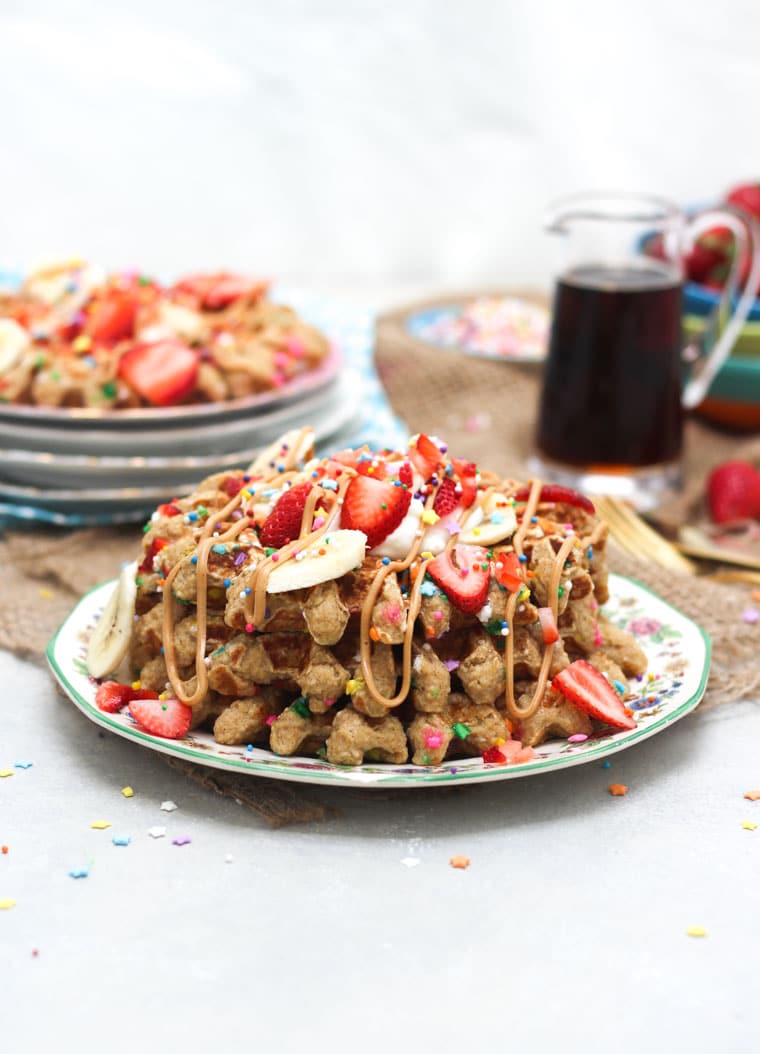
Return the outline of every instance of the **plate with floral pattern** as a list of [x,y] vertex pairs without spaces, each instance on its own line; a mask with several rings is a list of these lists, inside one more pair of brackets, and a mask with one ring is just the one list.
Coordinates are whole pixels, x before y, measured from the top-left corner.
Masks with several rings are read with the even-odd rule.
[[597,732],[581,742],[553,739],[536,748],[532,760],[512,765],[487,763],[480,757],[450,760],[434,768],[371,763],[355,767],[339,767],[319,758],[277,756],[265,748],[224,746],[215,742],[210,732],[193,731],[181,740],[170,740],[147,734],[130,718],[128,710],[114,714],[101,712],[95,705],[96,682],[88,675],[85,659],[89,639],[113,587],[113,581],[96,587],[81,599],[48,645],[47,656],[52,672],[69,698],[88,718],[109,731],[152,749],[184,760],[233,772],[296,782],[358,787],[418,787],[473,783],[529,776],[601,759],[658,733],[696,708],[704,693],[710,664],[711,640],[702,628],[642,584],[612,573],[609,580],[611,596],[603,612],[614,624],[633,633],[649,660],[649,672],[630,684],[637,697],[627,703],[637,722],[634,730]]

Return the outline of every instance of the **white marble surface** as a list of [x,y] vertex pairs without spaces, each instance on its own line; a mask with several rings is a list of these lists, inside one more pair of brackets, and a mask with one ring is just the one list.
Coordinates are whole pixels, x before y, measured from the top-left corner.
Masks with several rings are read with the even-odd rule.
[[[15,897],[17,907],[0,913],[0,990],[2,1050],[65,1052],[203,1051],[241,1045],[266,1052],[523,1050],[631,1054],[642,1050],[747,1054],[758,1049],[757,972],[760,965],[760,831],[742,830],[744,819],[760,819],[760,804],[744,800],[743,791],[760,784],[760,706],[748,701],[691,718],[613,759],[609,771],[596,764],[500,785],[382,795],[315,789],[311,793],[341,810],[335,820],[272,831],[252,814],[189,783],[147,750],[100,732],[56,692],[45,671],[0,652],[3,705],[0,770],[28,758],[34,765],[0,781],[0,841],[10,848],[0,859],[0,899]],[[630,785],[628,796],[614,799],[605,790],[610,780]],[[447,862],[454,853],[472,857],[468,871],[453,870]],[[146,833],[154,825],[166,825],[167,837],[155,841]],[[707,927],[704,940],[685,935],[693,924]],[[126,848],[112,846],[113,833],[132,836]],[[74,880],[67,872],[88,865],[89,878]],[[170,814],[158,808],[168,798],[180,806]],[[177,848],[171,838],[187,834],[193,842]],[[90,829],[101,818],[113,824],[104,831]],[[119,790],[128,783],[136,792],[129,800]]]
[[168,273],[209,264],[256,268],[290,283],[361,288],[393,282],[436,287],[546,280],[552,258],[538,230],[546,203],[559,194],[593,186],[656,190],[685,203],[710,199],[737,181],[760,176],[760,157],[751,135],[760,88],[757,48],[760,8],[753,0],[736,0],[724,9],[711,0],[679,4],[549,0],[316,0],[191,0],[131,0],[127,5],[90,0],[6,0],[0,7],[0,86],[4,103],[0,158],[4,206],[0,212],[0,266],[79,252],[112,265],[136,265]]

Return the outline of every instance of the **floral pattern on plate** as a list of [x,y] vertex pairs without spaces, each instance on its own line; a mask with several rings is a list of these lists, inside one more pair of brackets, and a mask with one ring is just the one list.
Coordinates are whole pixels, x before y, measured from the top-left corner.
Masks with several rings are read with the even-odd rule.
[[661,731],[696,707],[704,693],[710,662],[710,640],[704,630],[664,600],[635,581],[614,574],[610,576],[610,599],[603,611],[613,623],[632,632],[648,656],[650,672],[629,683],[638,696],[628,704],[634,712],[637,728],[630,731],[596,733],[580,743],[554,739],[538,747],[532,760],[514,765],[488,764],[479,757],[453,760],[431,769],[411,765],[366,764],[356,767],[338,767],[318,758],[282,757],[259,747],[229,747],[216,743],[209,732],[193,732],[181,741],[167,740],[145,733],[127,713],[105,714],[95,707],[95,682],[89,677],[84,660],[89,639],[114,583],[101,584],[81,599],[48,646],[47,659],[62,689],[87,717],[112,732],[188,761],[236,772],[300,782],[343,786],[402,787],[460,784],[523,777],[603,758]]

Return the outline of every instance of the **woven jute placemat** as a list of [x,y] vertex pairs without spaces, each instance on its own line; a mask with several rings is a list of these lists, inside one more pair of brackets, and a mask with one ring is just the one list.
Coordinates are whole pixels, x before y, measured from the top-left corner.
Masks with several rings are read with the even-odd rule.
[[[437,304],[429,300],[383,316],[378,323],[376,363],[394,409],[414,431],[431,431],[446,438],[452,451],[517,479],[526,475],[525,460],[530,451],[541,374],[536,368],[478,359],[449,350],[439,351],[409,336],[404,323],[409,312]],[[45,647],[78,598],[94,584],[116,577],[121,564],[138,553],[140,531],[133,528],[95,528],[70,532],[33,529],[6,532],[0,539],[0,563],[3,579],[0,591],[0,647],[42,664]],[[748,698],[760,689],[760,626],[744,622],[741,617],[750,600],[749,590],[678,575],[632,557],[611,545],[610,562],[613,569],[643,582],[707,629],[713,640],[714,661],[708,691],[700,710],[721,702]],[[239,777],[155,755],[207,789],[235,800],[274,826],[322,820],[332,812],[330,807],[310,798],[308,790],[254,777]],[[666,512],[676,523],[690,515],[700,498],[705,473],[716,463],[734,455],[760,460],[760,443],[726,435],[694,420],[687,425],[686,490]]]

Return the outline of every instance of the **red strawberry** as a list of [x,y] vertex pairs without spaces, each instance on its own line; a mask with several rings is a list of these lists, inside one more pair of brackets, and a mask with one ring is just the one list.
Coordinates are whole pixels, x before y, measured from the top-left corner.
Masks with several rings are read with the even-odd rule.
[[[595,507],[589,498],[572,489],[559,485],[549,485],[542,486],[540,501],[545,502],[557,502],[579,507],[592,514],[595,514]],[[514,494],[514,499],[519,502],[527,501],[530,491],[530,487],[523,487]]]
[[741,185],[733,189],[727,196],[726,201],[753,217],[760,219],[760,182]]
[[586,660],[580,659],[573,662],[553,678],[552,686],[582,710],[597,719],[620,729],[635,729],[637,724],[626,710],[618,695],[603,675]]
[[145,689],[136,690],[127,685],[123,685],[113,681],[107,681],[98,685],[96,693],[96,705],[101,711],[112,713],[120,711],[124,706],[136,699],[158,699],[157,693]]
[[165,516],[170,518],[182,514],[182,510],[179,507],[172,503],[160,504],[157,509],[159,515]]
[[382,480],[387,477],[387,465],[385,459],[380,455],[375,455],[366,446],[359,449],[347,449],[332,455],[329,461],[336,462],[340,465],[353,468],[358,474]]
[[538,608],[538,615],[541,627],[543,640],[546,645],[554,643],[559,639],[559,635],[555,618],[551,608],[548,607]]
[[408,453],[415,467],[427,482],[443,462],[443,456],[441,451],[430,438],[421,433],[414,444],[410,446]]
[[477,472],[477,467],[475,463],[466,461],[459,458],[453,458],[452,462],[458,478],[462,486],[462,492],[460,498],[460,503],[463,510],[472,505],[477,495],[477,484],[476,480]]
[[244,297],[257,297],[263,294],[269,286],[267,281],[224,272],[213,274],[200,274],[188,276],[177,283],[173,291],[185,294],[195,299],[198,305],[207,310],[219,310]]
[[346,492],[341,515],[341,527],[363,531],[367,536],[367,547],[371,549],[376,547],[398,527],[406,514],[411,503],[412,472],[409,464],[405,462],[399,471],[399,482],[376,479],[370,476],[357,476],[351,482]]
[[760,474],[753,465],[746,461],[736,460],[726,462],[714,469],[707,481],[707,497],[711,516],[716,523],[724,523],[734,520],[753,518],[760,518]]
[[245,483],[242,477],[229,476],[224,482],[221,488],[228,497],[232,498],[236,496],[245,485]]
[[459,505],[461,494],[457,493],[455,480],[451,477],[445,477],[442,482],[434,501],[433,510],[439,517],[444,518],[448,516],[456,510]]
[[455,545],[455,553],[457,560],[456,566],[449,551],[442,553],[426,565],[425,570],[446,595],[451,603],[460,610],[466,613],[475,613],[482,608],[487,598],[490,578],[490,573],[486,551],[480,547],[462,545]]
[[170,739],[179,739],[184,737],[189,730],[192,718],[192,708],[175,699],[144,698],[139,696],[129,702],[129,708],[132,716],[148,733]]
[[140,572],[153,572],[153,560],[158,553],[169,545],[169,541],[161,537],[154,537],[150,543],[143,559],[139,566]]
[[515,592],[521,588],[524,582],[520,569],[521,565],[518,557],[515,552],[499,554],[494,570],[495,576],[500,585],[512,592]]
[[114,289],[106,294],[103,299],[95,303],[89,315],[86,328],[87,333],[98,343],[112,344],[133,336],[137,312],[139,304],[137,296],[131,291]]
[[258,535],[263,546],[278,549],[299,537],[304,507],[314,484],[307,481],[290,488],[283,493],[262,525]]
[[182,400],[192,391],[195,385],[199,362],[199,354],[180,340],[167,339],[153,342],[135,344],[122,356],[119,365],[119,375],[125,380],[147,401],[155,406],[169,406]]

